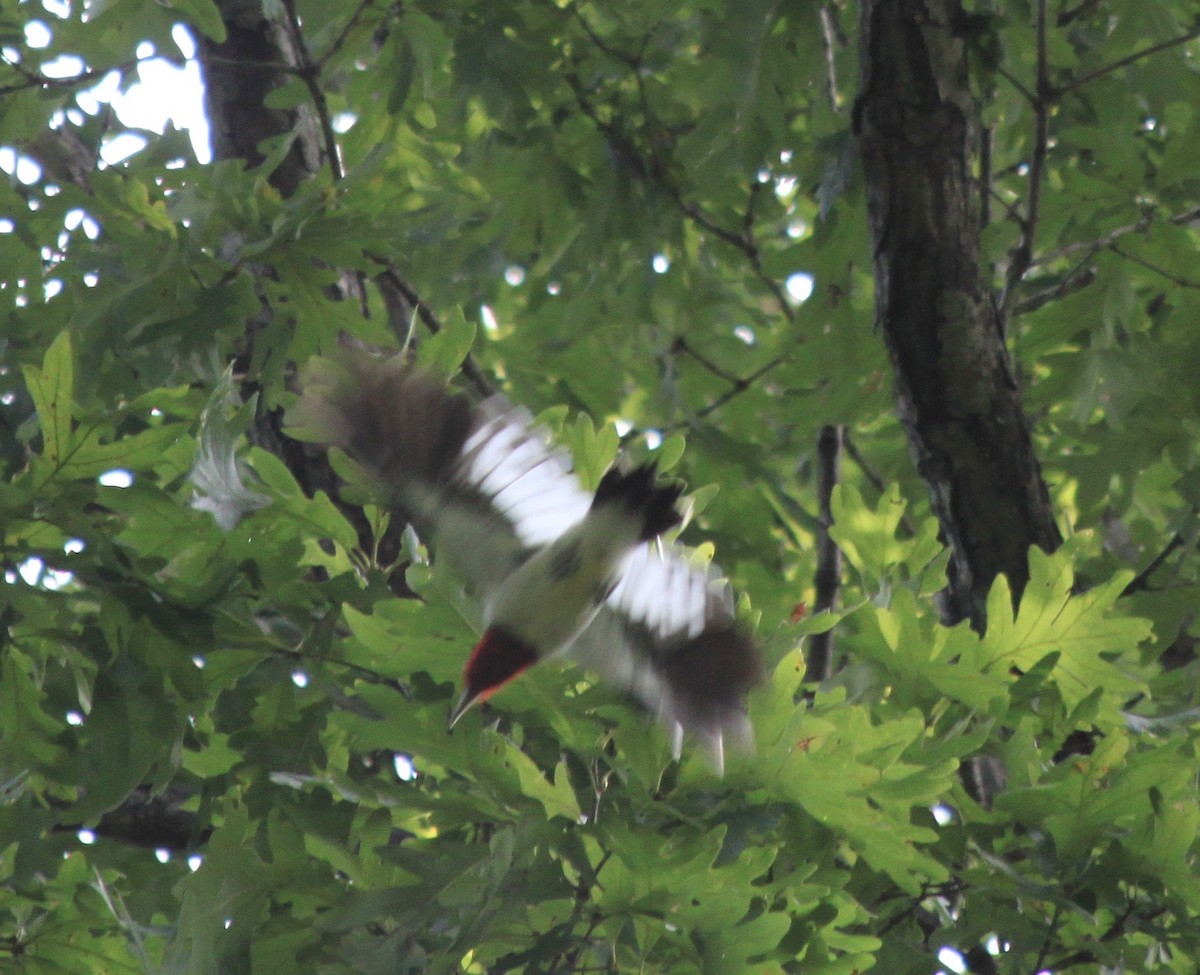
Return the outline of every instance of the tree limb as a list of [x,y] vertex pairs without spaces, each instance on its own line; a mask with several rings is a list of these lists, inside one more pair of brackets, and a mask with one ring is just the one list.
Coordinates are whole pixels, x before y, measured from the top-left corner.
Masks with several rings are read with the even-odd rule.
[[893,366],[900,417],[951,554],[949,611],[954,618],[969,618],[977,629],[983,627],[987,593],[996,574],[1006,574],[1017,600],[1028,578],[1027,551],[1032,544],[1053,551],[1061,542],[1011,369],[998,314],[980,265],[978,188],[973,173],[977,143],[973,126],[977,113],[969,86],[965,44],[955,29],[963,10],[956,0],[866,0],[863,5],[860,95],[855,110],[855,126],[866,177],[869,224],[873,242],[877,314]]
[[[815,598],[813,610],[817,614],[835,608],[840,587],[842,553],[829,532],[834,522],[832,511],[832,493],[840,479],[840,460],[845,428],[833,425],[824,425],[819,432],[817,447],[818,475],[818,496],[817,565],[814,582]],[[811,637],[806,658],[807,673],[819,681],[828,678],[833,673],[833,652],[835,631],[831,629]]]

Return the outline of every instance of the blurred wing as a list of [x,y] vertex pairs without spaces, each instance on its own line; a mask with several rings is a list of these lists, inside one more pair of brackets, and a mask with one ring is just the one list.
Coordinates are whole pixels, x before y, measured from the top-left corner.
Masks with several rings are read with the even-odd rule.
[[302,397],[290,416],[294,436],[342,448],[371,478],[382,500],[401,509],[434,543],[438,557],[447,561],[482,595],[529,555],[585,516],[591,502],[572,472],[568,455],[549,446],[546,433],[529,414],[498,395],[477,406],[461,394],[452,394],[442,381],[410,365],[402,357],[378,358],[361,353],[344,353],[336,358],[314,360],[304,372]]
[[550,447],[546,433],[525,409],[516,407],[503,398],[495,395],[477,407],[474,426],[438,498],[429,498],[424,510],[439,552],[479,590],[486,591],[533,551],[549,543],[586,516],[591,500],[574,475],[567,452]]
[[747,747],[753,741],[745,709],[745,694],[760,680],[762,665],[758,648],[746,630],[735,621],[731,587],[715,567],[702,568],[688,563],[677,546],[645,543],[631,555],[621,579],[592,622],[566,650],[569,656],[635,697],[673,729],[678,757],[683,731],[699,738],[720,770],[726,742]]

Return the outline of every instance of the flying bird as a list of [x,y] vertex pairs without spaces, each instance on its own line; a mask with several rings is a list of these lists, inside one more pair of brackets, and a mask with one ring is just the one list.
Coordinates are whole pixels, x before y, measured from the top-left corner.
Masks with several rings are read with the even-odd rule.
[[744,704],[746,693],[761,677],[761,659],[755,642],[735,617],[731,587],[714,566],[697,566],[680,545],[662,536],[680,524],[680,485],[661,481],[653,464],[610,468],[590,495],[573,472],[568,453],[550,445],[549,436],[528,411],[497,395],[478,403],[398,356],[386,358],[347,352],[334,359],[313,359],[302,378],[302,395],[289,420],[299,437],[341,448],[368,474],[381,501],[401,510],[482,602],[483,634],[465,662],[462,691],[448,718],[450,725],[531,666],[548,657],[567,656],[633,696],[669,728],[678,758],[685,733],[698,739],[721,771],[726,743],[746,745],[753,739]]

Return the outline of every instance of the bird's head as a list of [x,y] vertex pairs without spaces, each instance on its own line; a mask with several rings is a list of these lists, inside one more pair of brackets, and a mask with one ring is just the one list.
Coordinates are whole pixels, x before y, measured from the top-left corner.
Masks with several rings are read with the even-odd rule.
[[464,669],[462,693],[450,713],[448,726],[452,728],[462,715],[474,705],[482,702],[537,661],[539,656],[529,643],[504,628],[492,627],[485,632],[473,651]]

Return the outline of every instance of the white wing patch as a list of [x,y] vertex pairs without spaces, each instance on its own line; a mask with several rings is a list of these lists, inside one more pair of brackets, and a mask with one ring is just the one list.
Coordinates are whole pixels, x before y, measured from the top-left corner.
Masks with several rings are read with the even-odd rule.
[[606,600],[608,606],[634,623],[643,626],[655,639],[664,643],[696,638],[713,619],[732,618],[734,608],[730,586],[714,566],[703,568],[690,564],[676,546],[651,541],[640,545],[631,555],[624,568],[621,580]]
[[524,546],[535,548],[549,544],[586,516],[591,500],[573,473],[569,456],[565,451],[551,448],[527,411],[496,397],[478,407],[485,422],[466,440],[456,478],[463,486],[480,492],[509,523]]

